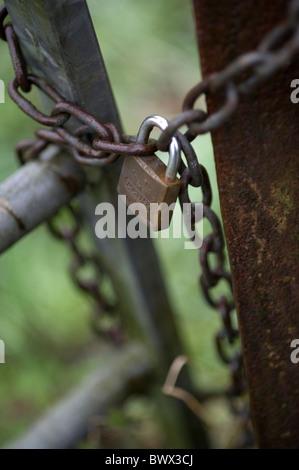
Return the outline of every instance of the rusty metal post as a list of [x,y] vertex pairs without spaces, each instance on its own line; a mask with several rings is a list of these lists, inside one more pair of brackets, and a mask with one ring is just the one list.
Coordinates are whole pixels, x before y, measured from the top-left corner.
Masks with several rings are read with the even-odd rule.
[[[298,117],[299,107],[290,101],[290,82],[299,76],[298,61],[248,97],[243,98],[236,114],[229,123],[212,134],[216,164],[222,213],[229,251],[246,370],[251,402],[252,418],[258,445],[263,448],[299,448],[299,365],[291,363],[291,341],[299,336],[298,239],[298,196],[299,146]],[[193,0],[196,19],[198,44],[204,77],[221,69],[240,54],[256,48],[263,36],[285,18],[287,2],[283,0],[225,0],[221,1]],[[208,101],[209,112],[213,112],[219,105],[212,96]]]

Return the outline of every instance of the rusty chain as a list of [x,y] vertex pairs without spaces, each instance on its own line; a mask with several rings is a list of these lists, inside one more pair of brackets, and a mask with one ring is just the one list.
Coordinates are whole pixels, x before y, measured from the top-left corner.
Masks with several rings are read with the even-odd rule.
[[[68,213],[68,222],[57,224],[55,220],[48,221],[48,226],[51,233],[55,238],[64,242],[70,248],[72,255],[69,270],[71,278],[75,286],[82,291],[90,296],[93,301],[93,309],[91,319],[91,324],[96,333],[111,341],[116,345],[122,344],[124,340],[122,331],[120,327],[120,320],[118,314],[117,304],[114,299],[107,299],[101,287],[107,278],[107,276],[102,269],[97,257],[94,255],[90,255],[81,247],[80,238],[83,222],[80,212],[71,205],[69,205],[64,208]],[[88,278],[84,271],[88,271]],[[89,271],[92,271],[92,276]]]
[[[203,212],[203,218],[209,221],[213,231],[205,237],[199,252],[199,261],[202,273],[200,279],[201,290],[208,304],[220,314],[222,327],[215,336],[216,347],[220,361],[229,369],[231,378],[229,387],[226,393],[232,412],[240,424],[240,438],[242,442],[241,447],[252,444],[253,440],[249,425],[249,409],[247,403],[239,405],[239,397],[245,396],[246,386],[243,370],[242,355],[240,351],[234,351],[229,355],[228,350],[230,345],[233,349],[240,334],[234,324],[235,305],[233,299],[233,291],[231,274],[225,268],[226,260],[224,254],[225,243],[221,223],[215,212],[211,209],[212,199],[212,191],[208,173],[204,166],[200,165]],[[193,184],[189,169],[181,165],[179,171],[181,175],[181,188],[179,197],[181,208],[187,203],[191,204],[191,229],[193,233],[196,229],[195,210],[196,203],[192,203],[189,196],[189,187]],[[222,295],[217,299],[213,298],[212,290],[223,280],[229,285],[230,296]],[[184,139],[188,142],[186,136],[180,135],[180,143]],[[214,263],[208,258],[214,256]],[[193,239],[199,239],[194,234]]]
[[[191,143],[198,136],[212,131],[223,125],[234,113],[242,95],[250,93],[258,86],[288,65],[299,51],[299,0],[292,0],[289,6],[285,22],[274,29],[264,38],[255,51],[244,53],[222,70],[209,76],[194,87],[186,96],[183,106],[183,112],[170,121],[166,130],[162,131],[157,141],[151,140],[145,144],[136,144],[136,137],[123,135],[113,123],[102,123],[75,105],[66,101],[53,87],[37,76],[28,73],[18,40],[11,23],[4,23],[7,13],[5,6],[0,7],[0,37],[8,43],[15,73],[15,77],[9,85],[9,94],[23,112],[39,123],[51,128],[36,131],[36,140],[22,141],[17,147],[17,152],[22,163],[39,156],[40,152],[50,143],[69,147],[78,163],[96,166],[100,166],[112,163],[121,155],[149,156],[157,150],[167,151],[174,135],[178,138],[188,166],[181,162],[179,170],[181,177],[180,205],[190,201],[189,194],[189,186],[201,187],[203,198],[203,215],[211,224],[212,232],[204,238],[199,258],[202,271],[200,282],[205,297],[209,305],[219,312],[223,326],[216,336],[216,344],[220,359],[229,367],[232,379],[228,395],[231,399],[232,407],[244,425],[244,430],[247,431],[248,413],[244,407],[238,407],[235,401],[246,389],[240,352],[234,352],[230,357],[227,352],[227,345],[233,345],[238,337],[238,331],[234,325],[233,317],[234,307],[231,275],[225,270],[224,238],[219,218],[211,208],[212,194],[208,173],[204,167],[200,165]],[[57,230],[51,225],[52,232],[70,246],[74,255],[71,270],[73,278],[79,287],[93,296],[100,314],[114,309],[105,302],[96,283],[83,281],[78,276],[78,272],[82,265],[97,263],[95,259],[82,253],[78,247],[77,240],[80,230],[79,215],[70,209],[75,225],[75,229],[63,227]],[[30,91],[33,85],[51,98],[55,103],[50,115],[46,115],[40,111],[20,93],[19,89],[26,93]],[[225,103],[214,113],[209,115],[206,111],[193,108],[201,95],[209,96],[213,94]],[[231,299],[227,296],[220,296],[216,301],[211,292],[222,280],[226,281],[231,292]],[[64,127],[71,117],[75,117],[81,125],[73,132]],[[118,330],[113,329],[108,333],[115,341],[119,341],[121,336]],[[192,229],[195,229],[195,207],[196,203],[192,203],[193,212]],[[187,125],[188,129],[184,134],[179,131],[181,127]],[[214,263],[209,259],[214,256]]]
[[[111,283],[109,278],[102,268],[96,254],[88,253],[82,246],[81,236],[83,232],[83,220],[81,212],[71,204],[60,210],[59,214],[47,222],[48,228],[53,237],[60,241],[64,242],[69,248],[71,253],[71,260],[69,266],[69,274],[74,285],[92,299],[93,303],[90,321],[93,329],[95,333],[111,342],[117,346],[123,344],[125,339],[121,326],[115,291],[111,300],[102,287],[107,281]],[[24,165],[24,151],[27,155],[34,154],[39,155],[47,146],[47,142],[40,140],[21,141],[16,147],[16,151],[20,164]],[[66,215],[66,220],[60,221],[61,215]],[[60,214],[63,212],[67,214]]]

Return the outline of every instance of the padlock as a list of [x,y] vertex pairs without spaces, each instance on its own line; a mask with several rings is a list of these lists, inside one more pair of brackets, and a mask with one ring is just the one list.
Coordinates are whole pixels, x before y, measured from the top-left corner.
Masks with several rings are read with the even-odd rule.
[[[136,216],[153,231],[157,231],[165,229],[169,227],[180,188],[180,181],[176,176],[181,157],[179,144],[176,138],[172,138],[169,150],[169,159],[167,167],[155,154],[146,157],[132,156],[125,157],[117,189],[118,193],[125,198],[126,205],[129,206],[134,203],[143,204],[144,210],[138,210]],[[143,121],[137,136],[137,143],[143,143],[147,142],[151,131],[155,126],[163,130],[169,125],[165,118],[158,116],[150,116]]]

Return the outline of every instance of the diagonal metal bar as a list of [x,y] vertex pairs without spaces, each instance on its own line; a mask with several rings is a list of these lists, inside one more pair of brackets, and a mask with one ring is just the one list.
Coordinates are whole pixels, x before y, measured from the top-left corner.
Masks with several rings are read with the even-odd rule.
[[86,111],[104,121],[112,122],[119,126],[120,122],[104,64],[86,2],[80,0],[60,1],[34,0],[26,3],[19,0],[10,0],[5,2],[16,32],[22,44],[22,50],[32,70],[42,76],[66,98],[73,103],[80,104]]

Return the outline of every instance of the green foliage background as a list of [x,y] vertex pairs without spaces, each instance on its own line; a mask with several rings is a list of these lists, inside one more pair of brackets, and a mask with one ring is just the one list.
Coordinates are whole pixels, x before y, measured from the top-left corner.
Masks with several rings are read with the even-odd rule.
[[[40,227],[3,255],[0,260],[0,337],[6,343],[6,364],[0,366],[0,445],[18,435],[45,409],[68,390],[98,362],[96,340],[89,326],[89,302],[72,285],[65,270],[69,257],[67,250],[49,236],[45,228]],[[134,0],[110,0],[106,2],[89,0],[89,6],[122,120],[127,133],[135,135],[141,122],[149,114],[160,114],[170,118],[179,113],[185,93],[200,79],[199,67],[191,5],[187,0],[153,0],[149,2]],[[218,361],[212,340],[220,321],[203,300],[198,291],[198,251],[183,249],[184,240],[160,239],[156,241],[178,325],[190,362],[194,380],[200,388],[220,387],[227,382],[227,373]],[[32,137],[36,124],[22,114],[6,94],[6,103],[0,105],[0,180],[2,181],[18,168],[12,147],[21,139]],[[196,147],[200,160],[210,172],[214,193],[217,193],[211,142],[209,136],[200,137]],[[7,85],[13,74],[6,43],[0,42],[0,77]],[[199,190],[193,192],[193,197],[200,201],[201,194]],[[219,202],[215,196],[214,208],[219,214]],[[221,413],[216,413],[216,423],[221,420]]]

